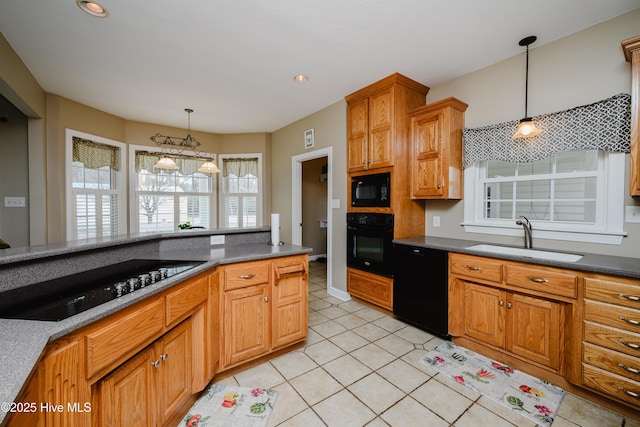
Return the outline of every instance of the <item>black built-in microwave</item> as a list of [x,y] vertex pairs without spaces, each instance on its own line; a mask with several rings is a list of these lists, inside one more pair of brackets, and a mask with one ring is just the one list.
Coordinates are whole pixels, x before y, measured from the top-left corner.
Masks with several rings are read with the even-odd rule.
[[356,176],[352,176],[351,189],[351,207],[390,207],[390,199],[391,195],[390,186],[390,172]]

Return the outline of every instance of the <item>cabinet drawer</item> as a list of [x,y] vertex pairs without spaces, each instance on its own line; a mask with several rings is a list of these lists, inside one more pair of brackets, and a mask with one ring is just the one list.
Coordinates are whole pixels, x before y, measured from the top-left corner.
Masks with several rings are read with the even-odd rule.
[[587,386],[623,401],[627,402],[635,406],[640,406],[640,383],[625,378],[587,365],[583,365],[583,384]]
[[287,258],[277,259],[273,262],[275,277],[276,280],[279,280],[281,276],[289,274],[304,273],[306,274],[308,269],[307,264],[306,257],[289,257]]
[[223,274],[223,282],[224,290],[229,290],[267,283],[269,282],[270,268],[270,263],[267,261],[260,261],[258,262],[250,262],[232,265],[224,267]]
[[387,309],[393,310],[393,279],[388,278],[371,274],[357,270],[347,268],[347,291],[351,294]]
[[468,255],[456,254],[450,254],[450,273],[497,282],[502,282],[502,262],[497,260]]
[[640,357],[640,334],[630,332],[615,328],[594,323],[589,321],[584,321],[584,341],[614,350],[636,357]]
[[87,349],[87,375],[90,377],[128,353],[139,348],[148,342],[161,335],[164,325],[164,299],[159,299],[125,315],[116,320],[111,320],[107,326],[102,327],[94,332],[88,333],[86,337]]
[[203,303],[207,300],[208,294],[207,278],[203,277],[175,291],[169,293],[166,297],[166,324],[167,326],[190,315],[194,311],[196,307]]
[[597,279],[585,277],[585,298],[611,303],[628,307],[640,309],[640,281],[635,281],[628,279],[621,279],[614,281]]
[[577,285],[578,277],[576,274],[547,269],[542,269],[538,267],[529,267],[524,265],[512,264],[505,264],[506,274],[506,280],[507,284],[523,288],[551,294],[574,298],[577,296]]
[[587,320],[623,329],[640,334],[640,310],[633,309],[591,300],[585,300],[585,320]]
[[631,380],[640,382],[640,359],[587,343],[583,343],[583,362],[590,365],[597,367],[611,373],[625,377]]

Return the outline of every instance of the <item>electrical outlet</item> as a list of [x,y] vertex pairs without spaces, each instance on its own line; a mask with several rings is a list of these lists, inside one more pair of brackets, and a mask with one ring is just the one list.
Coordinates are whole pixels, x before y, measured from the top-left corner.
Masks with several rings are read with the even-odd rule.
[[25,207],[26,205],[26,201],[25,197],[5,197],[4,200],[5,204],[3,205],[6,207],[13,207],[11,208],[20,207]]
[[210,244],[213,245],[220,245],[225,244],[225,235],[213,235],[211,236],[210,237]]
[[433,216],[433,227],[440,227],[440,216]]
[[640,206],[626,206],[625,209],[625,222],[630,223],[640,223]]

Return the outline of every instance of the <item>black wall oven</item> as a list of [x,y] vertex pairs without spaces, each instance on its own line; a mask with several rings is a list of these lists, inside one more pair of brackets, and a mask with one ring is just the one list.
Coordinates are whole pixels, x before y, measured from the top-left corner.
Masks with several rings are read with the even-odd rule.
[[351,267],[390,277],[393,277],[392,245],[394,220],[393,214],[371,213],[347,213],[347,265]]
[[390,173],[384,173],[354,176],[351,179],[351,207],[390,207]]

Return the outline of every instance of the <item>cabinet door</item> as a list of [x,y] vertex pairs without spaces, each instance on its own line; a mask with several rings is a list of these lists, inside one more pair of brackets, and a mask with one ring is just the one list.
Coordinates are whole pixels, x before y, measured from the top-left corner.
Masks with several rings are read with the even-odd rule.
[[134,426],[144,427],[156,425],[155,415],[157,402],[153,397],[154,378],[153,355],[151,350],[146,350],[141,354],[125,364],[100,382],[100,410],[101,426],[105,427]]
[[393,87],[372,95],[369,99],[369,144],[368,151],[367,168],[370,169],[393,166],[393,127],[394,107],[393,103],[394,97]]
[[506,297],[506,293],[497,289],[467,282],[465,285],[465,297],[464,302],[465,312],[464,329],[467,336],[478,339],[487,344],[500,347],[504,347],[505,318],[504,309],[504,305]]
[[272,311],[273,317],[273,349],[281,347],[303,339],[307,336],[307,272],[308,268],[304,258],[288,258],[274,262],[274,279]]
[[442,148],[442,135],[443,112],[437,112],[414,118],[412,122],[413,164],[412,193],[412,197],[416,197],[439,196],[443,195]]
[[558,368],[560,335],[562,327],[560,318],[561,304],[543,299],[517,294],[510,294],[507,306],[507,349],[513,353],[555,369]]
[[191,320],[186,320],[166,334],[154,347],[154,363],[159,363],[156,370],[157,380],[156,390],[159,407],[159,416],[160,424],[163,425],[174,416],[181,406],[192,394],[191,382],[192,378],[192,327]]
[[347,111],[347,168],[349,172],[366,170],[367,166],[368,134],[368,97],[362,100],[348,104]]
[[267,285],[258,285],[224,292],[224,313],[223,317],[224,345],[223,363],[227,367],[266,353],[270,348],[270,340],[269,295]]

